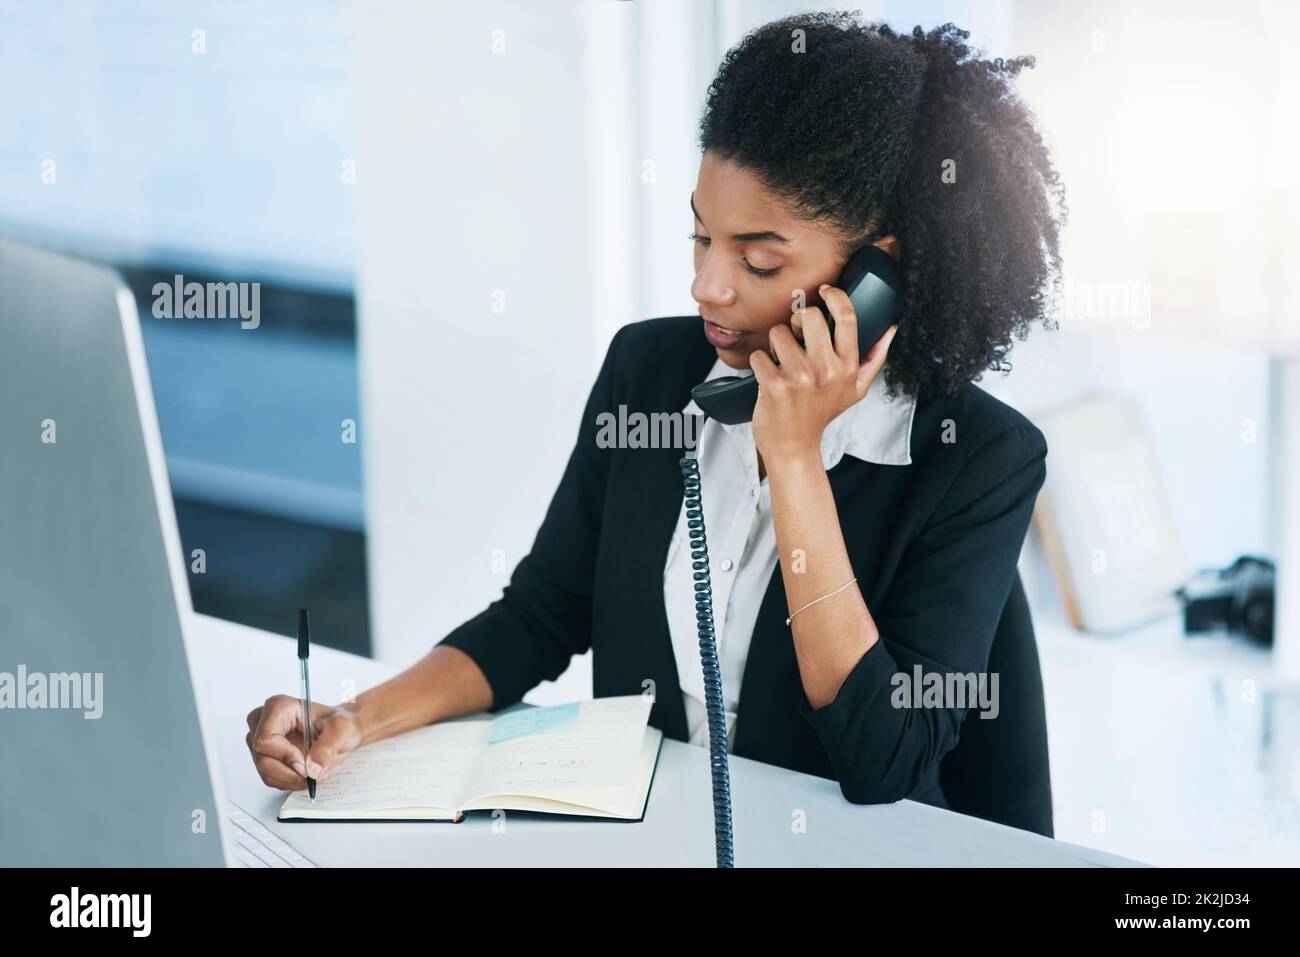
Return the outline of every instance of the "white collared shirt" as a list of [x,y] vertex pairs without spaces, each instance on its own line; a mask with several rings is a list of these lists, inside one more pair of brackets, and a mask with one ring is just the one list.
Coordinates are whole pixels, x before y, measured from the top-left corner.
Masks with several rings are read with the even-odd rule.
[[[759,479],[757,454],[750,423],[728,426],[709,418],[700,433],[697,448],[713,590],[713,607],[728,731],[728,744],[731,749],[742,677],[759,608],[779,560],[767,480]],[[878,374],[865,397],[829,423],[822,436],[821,453],[826,470],[833,468],[846,454],[864,461],[892,465],[911,465],[910,440],[916,398],[905,394],[886,402],[884,374]],[[665,606],[686,710],[689,742],[708,747],[708,733],[684,501],[668,551],[664,575]],[[718,359],[707,378],[738,374]],[[701,414],[693,399],[682,410],[689,414]]]

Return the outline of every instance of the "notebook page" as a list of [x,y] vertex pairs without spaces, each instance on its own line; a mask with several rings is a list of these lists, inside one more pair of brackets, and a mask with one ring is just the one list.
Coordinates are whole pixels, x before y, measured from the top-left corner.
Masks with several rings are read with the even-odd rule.
[[464,803],[495,795],[517,794],[561,797],[565,789],[616,786],[628,782],[636,772],[652,702],[639,695],[596,699],[548,708],[532,708],[497,717],[484,750],[463,794]]
[[658,729],[647,727],[636,769],[631,778],[624,784],[606,787],[551,789],[549,797],[516,794],[488,796],[479,801],[470,801],[462,805],[462,810],[491,810],[504,805],[512,810],[526,810],[556,813],[570,813],[593,817],[632,819],[640,817],[645,805],[663,735]]
[[361,812],[392,808],[425,807],[456,810],[458,799],[486,742],[492,722],[486,719],[440,723],[420,728],[361,747],[347,757],[326,780],[318,782],[316,802],[310,800],[305,789],[292,793],[280,812],[286,816],[297,810],[321,812],[346,816],[346,812]]

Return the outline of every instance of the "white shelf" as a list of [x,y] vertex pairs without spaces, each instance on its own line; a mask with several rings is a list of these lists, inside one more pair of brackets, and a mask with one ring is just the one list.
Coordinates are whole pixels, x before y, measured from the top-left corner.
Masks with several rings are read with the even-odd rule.
[[1062,620],[1035,620],[1034,626],[1042,654],[1088,652],[1126,663],[1156,666],[1160,671],[1199,674],[1210,679],[1253,680],[1260,691],[1269,688],[1281,689],[1298,686],[1276,667],[1271,650],[1225,634],[1183,635],[1181,614],[1118,634],[1102,634],[1076,630]]

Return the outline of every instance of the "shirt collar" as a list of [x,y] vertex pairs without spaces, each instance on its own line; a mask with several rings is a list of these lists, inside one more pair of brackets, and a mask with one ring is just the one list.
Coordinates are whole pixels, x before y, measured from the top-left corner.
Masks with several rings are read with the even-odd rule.
[[[877,464],[906,466],[911,464],[910,439],[916,406],[916,396],[902,393],[891,400],[885,398],[886,385],[884,374],[878,374],[873,381],[866,396],[831,421],[823,432],[821,447],[824,464],[828,470],[836,465],[846,453],[860,460]],[[745,374],[728,366],[719,357],[706,377],[705,381],[727,375]],[[721,426],[730,433],[743,432],[747,437],[751,429],[750,422],[734,426]],[[683,412],[696,415],[703,413],[692,398],[684,407]]]

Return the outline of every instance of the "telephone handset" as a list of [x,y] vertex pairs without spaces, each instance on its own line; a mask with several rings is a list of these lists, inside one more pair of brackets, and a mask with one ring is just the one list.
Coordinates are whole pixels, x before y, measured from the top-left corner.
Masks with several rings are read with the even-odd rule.
[[[836,285],[848,294],[857,316],[859,353],[863,357],[891,325],[897,322],[902,310],[902,277],[891,256],[877,246],[867,245],[854,252],[847,261]],[[751,421],[758,396],[758,384],[752,376],[726,376],[706,381],[692,389],[692,397],[699,408],[708,416],[724,424],[732,425]],[[834,320],[824,306],[823,310],[833,334]]]

